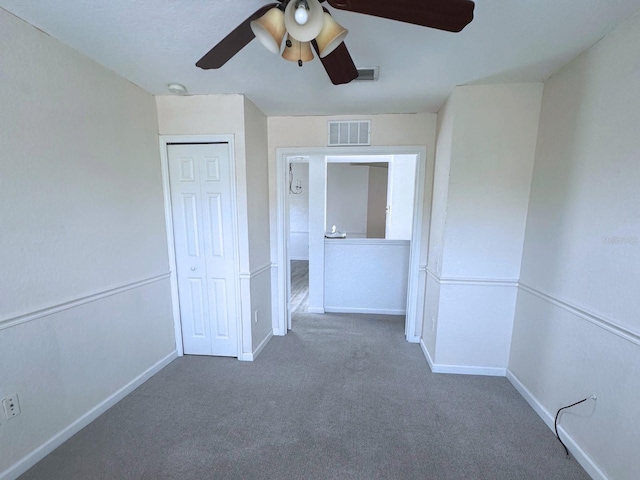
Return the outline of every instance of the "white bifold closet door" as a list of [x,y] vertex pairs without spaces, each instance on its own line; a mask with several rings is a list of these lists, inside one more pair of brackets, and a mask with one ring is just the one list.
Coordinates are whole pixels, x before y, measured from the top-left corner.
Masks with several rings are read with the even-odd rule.
[[233,210],[229,145],[224,144],[178,144],[168,145],[168,155],[172,211],[180,310],[184,354],[238,356],[236,288],[233,222]]

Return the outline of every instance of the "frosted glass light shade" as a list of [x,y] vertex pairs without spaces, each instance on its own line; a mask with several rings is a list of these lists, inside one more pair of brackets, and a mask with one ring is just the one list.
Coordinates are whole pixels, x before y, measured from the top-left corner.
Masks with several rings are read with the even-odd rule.
[[283,49],[282,57],[286,60],[294,62],[298,62],[300,60],[303,62],[307,62],[312,61],[314,57],[312,51],[310,42],[300,42],[294,38],[290,35],[288,35],[288,39],[291,43],[291,47],[285,46],[284,51]]
[[305,5],[301,5],[296,8],[296,10],[294,16],[295,19],[298,24],[303,25],[308,21],[308,10],[307,12]]
[[270,51],[275,54],[279,53],[280,49],[286,30],[284,20],[284,14],[279,8],[272,8],[266,12],[263,16],[258,19],[251,22],[250,26],[257,39]]
[[285,10],[284,15],[284,21],[286,29],[289,35],[300,42],[308,42],[316,38],[323,28],[324,22],[324,12],[318,0],[306,0],[309,7],[307,22],[303,25],[298,24],[295,18],[295,1],[290,1]]
[[329,13],[324,12],[324,22],[322,30],[316,38],[320,57],[323,58],[336,49],[343,41],[348,34],[348,30],[341,26],[333,19]]

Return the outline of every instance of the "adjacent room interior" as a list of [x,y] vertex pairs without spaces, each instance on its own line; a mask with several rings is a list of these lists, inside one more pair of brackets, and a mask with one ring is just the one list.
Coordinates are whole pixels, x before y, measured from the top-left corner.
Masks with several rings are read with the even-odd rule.
[[[400,315],[406,315],[410,259],[414,217],[415,188],[418,172],[418,155],[401,154],[381,155],[359,155],[356,150],[345,156],[330,155],[285,156],[288,174],[284,206],[287,229],[285,263],[290,265],[288,277],[286,308],[292,314],[302,305],[303,312],[320,313],[324,312]],[[309,243],[310,235],[324,240]],[[310,168],[317,174],[309,176],[310,162],[315,163]],[[309,185],[311,177],[320,187]]]
[[[464,478],[466,471],[483,478],[583,478],[629,480],[640,478],[636,449],[640,442],[640,326],[637,289],[640,279],[640,16],[636,0],[591,2],[542,0],[533,5],[478,0],[473,19],[459,34],[342,9],[336,0],[322,3],[350,35],[335,45],[314,43],[316,59],[288,58],[270,54],[257,40],[249,43],[218,70],[202,70],[194,64],[236,27],[262,17],[265,2],[39,2],[0,0],[0,266],[0,480],[27,478],[158,478],[203,478],[203,471],[226,478],[305,476],[323,478],[428,478]],[[370,73],[370,80],[343,78],[332,59],[350,56]],[[554,420],[559,408],[584,400],[560,415],[559,434],[571,455],[569,461],[555,437]],[[343,142],[332,138],[333,123],[359,129]],[[305,317],[292,325],[293,311]],[[49,455],[62,445],[65,455]]]

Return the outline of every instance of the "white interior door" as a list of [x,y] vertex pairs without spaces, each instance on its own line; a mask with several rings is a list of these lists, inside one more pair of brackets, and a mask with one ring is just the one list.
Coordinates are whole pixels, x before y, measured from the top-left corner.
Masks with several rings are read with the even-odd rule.
[[237,321],[234,244],[231,175],[228,143],[220,144],[190,144],[168,145],[168,158],[180,311],[184,353],[204,355],[237,356]]

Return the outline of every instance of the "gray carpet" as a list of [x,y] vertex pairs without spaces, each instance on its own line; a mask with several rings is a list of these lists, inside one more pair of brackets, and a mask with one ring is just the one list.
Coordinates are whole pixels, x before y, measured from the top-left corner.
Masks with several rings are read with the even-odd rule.
[[437,375],[430,373],[420,348],[403,340],[403,317],[299,314],[295,317],[294,330],[285,337],[274,337],[254,363],[243,363],[233,359],[189,356],[178,359],[22,476],[21,480],[128,479],[462,479],[589,479],[574,459],[568,460],[554,436],[505,378]]

